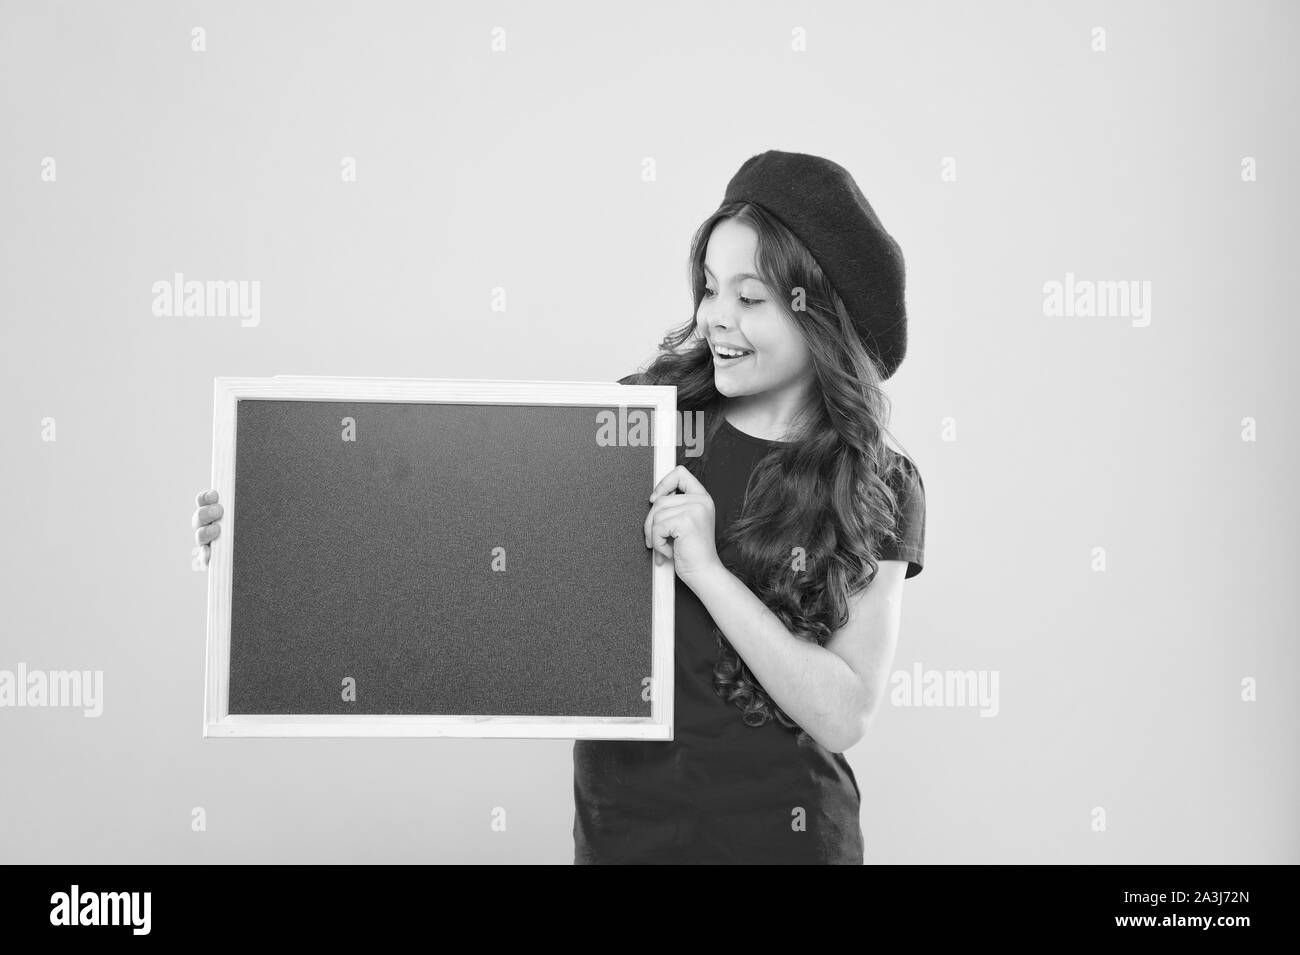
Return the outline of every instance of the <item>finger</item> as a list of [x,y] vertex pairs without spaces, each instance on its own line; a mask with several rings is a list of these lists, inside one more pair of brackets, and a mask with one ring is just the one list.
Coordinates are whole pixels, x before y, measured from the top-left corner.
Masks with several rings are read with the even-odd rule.
[[200,527],[196,532],[195,536],[196,542],[202,545],[208,544],[215,540],[220,536],[221,530],[221,526],[218,522]]
[[198,494],[196,498],[196,506],[201,506],[216,503],[218,499],[218,492],[214,489],[209,489]]
[[651,548],[666,560],[671,560],[673,556],[672,541],[677,535],[676,530],[679,523],[677,512],[668,512],[661,515],[651,528]]
[[206,544],[202,546],[202,555],[203,565],[206,569],[210,564],[211,554],[211,546]]
[[669,510],[674,510],[690,502],[684,495],[675,495],[657,500],[649,510],[643,524],[643,534],[647,547],[651,547],[651,528],[658,515]]
[[684,465],[680,465],[677,469],[679,472],[679,488],[688,494],[708,494],[707,489],[697,477]]
[[224,513],[223,505],[217,504],[201,506],[194,514],[193,519],[193,524],[196,528],[220,520]]
[[649,499],[652,501],[661,496],[672,493],[678,489],[681,485],[684,467],[679,465],[671,470],[654,485]]
[[657,483],[650,496],[650,500],[653,501],[660,496],[680,490],[686,493],[708,493],[703,484],[683,465],[678,465]]

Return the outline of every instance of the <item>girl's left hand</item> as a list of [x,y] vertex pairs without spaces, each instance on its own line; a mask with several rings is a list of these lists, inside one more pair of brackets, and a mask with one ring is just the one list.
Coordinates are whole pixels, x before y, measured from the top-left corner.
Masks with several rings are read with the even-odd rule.
[[652,505],[644,524],[646,546],[655,550],[655,565],[661,565],[664,560],[673,560],[676,575],[689,584],[691,579],[721,563],[715,547],[715,513],[714,502],[705,487],[683,466],[679,465],[667,474],[655,487],[650,497]]

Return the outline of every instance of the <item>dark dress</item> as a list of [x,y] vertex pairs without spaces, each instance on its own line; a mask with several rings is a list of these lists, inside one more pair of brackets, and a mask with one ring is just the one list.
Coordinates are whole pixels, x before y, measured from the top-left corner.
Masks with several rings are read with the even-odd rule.
[[[675,739],[669,741],[578,740],[574,742],[575,864],[660,863],[863,864],[859,787],[847,760],[772,720],[757,729],[744,723],[740,709],[723,701],[714,691],[712,673],[717,654],[711,617],[693,591],[676,578],[675,603]],[[749,436],[725,421],[707,449],[703,481],[715,503],[717,536],[739,516],[746,482],[755,464],[776,442]],[[921,572],[924,548],[925,490],[914,464],[904,457],[906,479],[893,487],[900,500],[900,541],[883,549],[878,559],[908,560],[907,578]],[[726,551],[718,557],[730,567]]]

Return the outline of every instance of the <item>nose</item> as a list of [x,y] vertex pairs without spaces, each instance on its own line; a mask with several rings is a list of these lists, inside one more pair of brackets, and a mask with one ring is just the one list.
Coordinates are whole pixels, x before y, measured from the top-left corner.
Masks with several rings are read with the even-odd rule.
[[723,303],[715,301],[708,303],[702,303],[701,308],[706,329],[711,332],[718,330],[725,330],[733,328],[735,324],[729,310]]
[[729,336],[732,327],[730,321],[711,313],[701,325],[700,334],[705,338],[712,339]]

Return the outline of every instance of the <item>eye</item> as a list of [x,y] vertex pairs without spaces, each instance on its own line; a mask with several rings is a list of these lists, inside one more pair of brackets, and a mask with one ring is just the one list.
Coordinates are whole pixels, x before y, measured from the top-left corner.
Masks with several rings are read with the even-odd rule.
[[[738,296],[739,301],[747,308],[761,304],[766,300],[749,298],[742,296]],[[703,290],[702,295],[703,298],[713,298],[717,293],[706,285]]]

